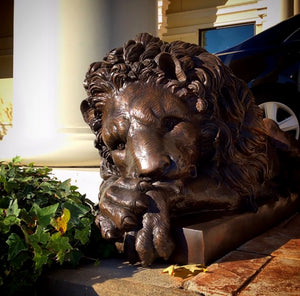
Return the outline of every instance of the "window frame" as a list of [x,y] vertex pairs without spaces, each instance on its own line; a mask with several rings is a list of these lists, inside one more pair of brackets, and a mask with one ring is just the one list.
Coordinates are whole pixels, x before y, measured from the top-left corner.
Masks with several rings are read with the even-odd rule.
[[[253,22],[248,22],[235,24],[223,25],[212,27],[202,28],[198,30],[198,45],[199,45],[204,48],[205,48],[202,44],[202,33],[206,31],[212,31],[229,28],[239,27],[251,25],[253,26],[253,36],[250,37],[252,37],[256,35],[256,23],[252,21]],[[234,44],[227,48],[229,48],[236,45],[240,43],[239,41],[238,43]],[[226,50],[226,48],[224,48],[220,50]],[[247,38],[244,40],[245,41]],[[241,42],[243,42],[242,40]]]

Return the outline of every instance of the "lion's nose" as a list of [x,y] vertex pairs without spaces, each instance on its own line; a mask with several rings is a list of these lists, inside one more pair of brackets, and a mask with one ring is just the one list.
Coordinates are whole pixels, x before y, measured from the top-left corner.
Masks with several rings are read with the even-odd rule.
[[154,180],[159,178],[167,174],[170,169],[172,165],[172,162],[169,156],[165,155],[157,156],[159,155],[152,155],[147,157],[147,159],[141,159],[139,162],[138,168],[138,172],[139,178],[143,178],[148,177]]

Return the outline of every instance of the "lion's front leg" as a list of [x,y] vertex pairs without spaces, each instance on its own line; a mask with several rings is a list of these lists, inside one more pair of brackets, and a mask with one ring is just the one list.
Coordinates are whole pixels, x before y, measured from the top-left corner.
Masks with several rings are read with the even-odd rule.
[[137,252],[141,261],[144,266],[150,265],[156,258],[160,257],[166,260],[169,258],[173,251],[175,246],[173,239],[171,235],[170,228],[169,209],[167,201],[167,197],[165,193],[161,191],[150,191],[146,193],[149,197],[149,205],[148,212],[143,215],[143,227],[137,232],[135,246]]
[[120,178],[113,176],[101,184],[99,195],[99,213],[96,218],[96,225],[100,228],[102,236],[106,239],[121,240],[125,232],[139,229],[142,224],[142,215],[148,210],[148,199],[146,195],[139,190],[138,181],[132,179]]
[[170,232],[169,207],[167,200],[168,195],[165,191],[151,189],[150,191],[141,190],[141,186],[137,180],[112,177],[101,185],[99,196],[100,196],[99,205],[100,212],[96,218],[96,222],[99,227],[103,238],[121,241],[127,233],[134,233],[133,239],[129,240],[124,240],[131,246],[127,246],[129,249],[138,253],[139,258],[143,265],[150,265],[156,258],[161,257],[167,260],[175,247]]

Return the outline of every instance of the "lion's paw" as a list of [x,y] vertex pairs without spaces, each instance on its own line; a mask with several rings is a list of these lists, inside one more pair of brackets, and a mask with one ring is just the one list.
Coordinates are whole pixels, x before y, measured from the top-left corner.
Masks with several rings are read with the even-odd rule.
[[163,258],[167,260],[173,252],[175,245],[171,236],[168,224],[161,223],[160,214],[156,213],[145,213],[143,220],[143,228],[137,232],[135,247],[140,259],[143,266],[147,266],[152,264],[155,259],[159,257]]

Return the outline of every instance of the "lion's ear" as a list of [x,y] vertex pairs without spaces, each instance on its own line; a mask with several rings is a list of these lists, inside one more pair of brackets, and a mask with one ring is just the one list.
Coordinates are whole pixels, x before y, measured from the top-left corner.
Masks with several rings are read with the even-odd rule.
[[82,111],[83,118],[86,123],[90,125],[92,123],[95,118],[94,112],[93,108],[90,107],[88,102],[87,100],[83,100],[81,103],[80,107],[81,113]]
[[[83,116],[84,121],[89,125],[92,131],[96,134],[97,134],[99,130],[100,130],[102,125],[101,116],[99,116],[95,115],[95,111],[96,109],[91,107],[88,101],[88,99],[84,100],[83,100],[80,106],[81,111]],[[98,112],[99,110],[99,105],[98,107]]]
[[155,60],[159,67],[165,74],[168,79],[176,79],[181,82],[187,81],[186,80],[186,76],[183,70],[182,69],[180,62],[177,58],[168,53],[164,52],[156,56]]

